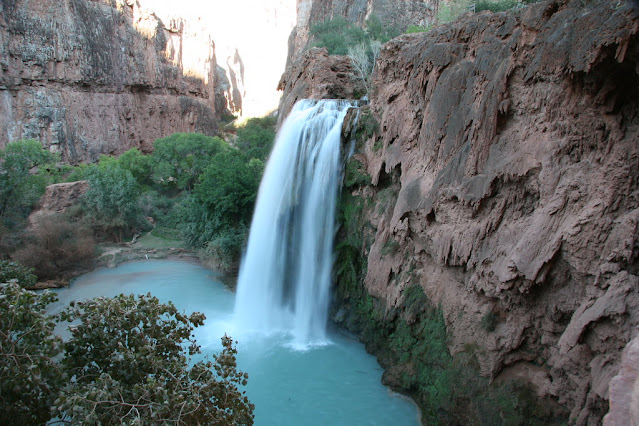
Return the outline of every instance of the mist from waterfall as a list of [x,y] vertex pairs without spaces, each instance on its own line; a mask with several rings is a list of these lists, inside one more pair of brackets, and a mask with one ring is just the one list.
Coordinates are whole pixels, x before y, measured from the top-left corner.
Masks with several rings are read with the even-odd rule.
[[235,308],[236,324],[243,329],[266,333],[286,331],[292,333],[294,345],[303,346],[325,343],[333,259],[333,245],[337,196],[342,174],[341,148],[340,139],[342,123],[351,102],[340,100],[302,100],[297,103],[280,129],[260,186],[246,252],[240,268]]

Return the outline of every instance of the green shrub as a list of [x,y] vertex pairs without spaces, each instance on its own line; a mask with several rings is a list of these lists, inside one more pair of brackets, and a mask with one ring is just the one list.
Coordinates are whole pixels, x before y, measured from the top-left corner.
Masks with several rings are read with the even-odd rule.
[[494,12],[500,12],[508,10],[513,8],[522,4],[520,0],[479,0],[475,2],[475,12],[480,12],[486,10]]
[[37,281],[37,277],[34,273],[34,269],[24,266],[18,262],[5,260],[0,260],[0,283],[6,283],[15,278],[21,286],[28,288],[34,287]]
[[371,177],[367,173],[364,166],[360,161],[353,157],[352,157],[345,163],[344,180],[344,187],[347,188],[366,186],[371,184]]
[[310,32],[314,40],[313,46],[318,47],[326,47],[330,55],[347,55],[349,46],[354,46],[367,40],[367,32],[361,28],[357,27],[342,17],[335,17],[335,18],[321,22],[311,26]]
[[68,174],[65,179],[65,182],[73,182],[85,180],[87,179],[87,171],[94,165],[86,164],[78,164],[80,165],[73,166]]
[[140,188],[137,182],[129,170],[125,170],[116,162],[106,162],[103,166],[90,168],[87,172],[89,187],[83,198],[85,213],[92,226],[101,234],[112,238],[119,242],[123,241],[124,237],[141,224],[143,220],[139,204]]
[[152,178],[155,183],[166,189],[173,189],[191,191],[196,183],[215,155],[228,148],[228,144],[223,140],[217,137],[211,137],[196,133],[176,133],[170,136],[155,140],[152,157]]
[[[237,370],[234,341],[226,335],[222,339],[223,350],[211,359],[194,361],[201,350],[191,335],[194,328],[203,325],[205,317],[202,313],[182,314],[171,304],[163,304],[150,295],[101,298],[75,303],[55,317],[46,315],[47,306],[56,300],[55,295],[48,292],[36,294],[12,284],[0,284],[0,418],[11,419],[12,424],[44,424],[56,416],[59,423],[80,424],[252,424],[254,407],[240,389],[247,384],[248,375]],[[64,343],[53,334],[56,323],[75,322],[70,328],[70,338]]]
[[452,22],[453,21],[463,14],[469,11],[469,7],[473,2],[470,0],[452,0],[448,2],[440,2],[437,18],[437,22],[442,23]]
[[389,25],[381,21],[381,19],[377,15],[371,14],[365,23],[365,30],[369,40],[377,40],[381,42],[381,43],[385,43],[401,34],[401,31],[393,25]]
[[417,33],[426,32],[430,31],[431,27],[430,26],[424,27],[416,25],[409,25],[406,30],[406,33],[409,34]]
[[277,117],[268,116],[260,118],[252,118],[248,120],[241,126],[237,128],[237,140],[236,144],[238,149],[249,159],[255,158],[265,162],[272,148],[275,137],[275,128],[277,121]]

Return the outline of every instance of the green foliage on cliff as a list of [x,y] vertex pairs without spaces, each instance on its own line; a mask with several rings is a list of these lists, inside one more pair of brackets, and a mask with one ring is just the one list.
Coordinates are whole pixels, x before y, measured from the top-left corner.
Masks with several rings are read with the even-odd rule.
[[336,242],[336,278],[339,283],[338,290],[343,298],[357,298],[361,297],[360,291],[361,287],[360,279],[365,273],[366,265],[360,254],[366,242],[365,234],[369,228],[369,224],[365,222],[364,213],[367,201],[362,197],[353,193],[359,188],[370,185],[372,179],[366,172],[362,163],[352,156],[346,163],[345,167],[344,186],[338,201],[338,221],[340,225],[339,233]]
[[478,13],[484,11],[501,12],[524,7],[529,4],[536,3],[543,0],[450,0],[452,1],[440,3],[437,18],[438,23],[445,23],[453,21],[465,13],[470,12]]
[[479,0],[474,3],[475,5],[475,12],[480,12],[486,10],[494,12],[499,12],[508,10],[518,6],[522,6],[523,2],[519,0]]
[[346,55],[348,52],[348,47],[356,45],[366,40],[367,35],[366,31],[361,28],[356,26],[342,17],[335,17],[335,18],[321,22],[311,26],[310,33],[315,40],[313,44],[314,47],[326,47],[330,55]]
[[381,49],[382,44],[399,35],[400,31],[396,28],[385,24],[375,15],[371,15],[366,22],[363,29],[339,16],[316,24],[311,27],[310,32],[314,40],[313,47],[326,47],[330,55],[348,55],[356,73],[365,86],[366,94],[371,91],[370,78]]
[[[193,356],[201,352],[192,335],[193,328],[203,325],[204,315],[197,313],[188,316],[181,313],[171,304],[163,304],[150,295],[136,297],[121,295],[111,299],[99,298],[75,304],[56,316],[46,315],[46,307],[56,299],[52,293],[35,293],[26,291],[15,284],[0,284],[0,417],[16,424],[42,424],[56,416],[64,422],[74,424],[253,424],[253,406],[240,388],[246,384],[248,376],[237,370],[234,343],[227,335],[222,338],[223,350],[212,358],[193,362]],[[70,327],[71,336],[65,343],[53,333],[55,325],[67,321],[76,323]]]
[[310,32],[314,40],[313,47],[326,47],[330,55],[345,55],[349,53],[349,47],[353,47],[361,44],[368,45],[374,41],[384,43],[397,36],[401,33],[397,28],[385,24],[376,15],[371,15],[366,22],[364,28],[359,27],[342,17],[336,17],[316,24],[311,27]]
[[409,25],[406,30],[406,34],[411,34],[425,32],[429,31],[431,28],[430,26],[424,27],[417,25]]

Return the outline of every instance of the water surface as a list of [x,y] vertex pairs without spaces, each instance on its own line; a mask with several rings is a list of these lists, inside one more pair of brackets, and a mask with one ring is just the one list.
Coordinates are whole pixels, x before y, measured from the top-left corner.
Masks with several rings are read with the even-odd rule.
[[112,269],[100,269],[75,279],[69,288],[58,290],[60,302],[53,308],[58,311],[72,300],[83,300],[99,296],[114,296],[120,294],[145,294],[149,292],[164,302],[172,301],[179,309],[189,313],[196,311],[203,312],[207,318],[205,326],[195,329],[195,336],[204,353],[212,353],[221,350],[220,337],[226,333],[238,341],[238,363],[241,370],[249,374],[249,383],[246,388],[249,398],[255,405],[255,425],[418,425],[417,410],[412,402],[390,391],[381,384],[382,370],[373,357],[365,352],[363,345],[347,336],[329,330],[326,344],[300,348],[290,335],[281,333],[259,334],[247,332],[234,325],[233,312],[235,295],[220,282],[214,272],[195,264],[183,261],[150,260],[124,264]]

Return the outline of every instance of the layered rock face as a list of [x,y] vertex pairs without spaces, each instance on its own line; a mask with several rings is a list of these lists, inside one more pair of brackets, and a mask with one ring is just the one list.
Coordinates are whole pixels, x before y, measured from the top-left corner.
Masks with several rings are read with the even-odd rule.
[[[210,37],[197,26],[178,19],[163,23],[153,13],[141,8],[135,0],[90,1],[86,0],[41,1],[5,0],[0,5],[0,135],[0,146],[17,139],[35,138],[54,151],[59,151],[68,162],[94,161],[101,154],[118,154],[134,146],[148,152],[156,138],[180,131],[195,131],[213,135],[217,133],[217,119],[226,103],[218,81],[214,45]],[[199,61],[185,63],[188,54],[197,56]]]
[[[481,368],[490,378],[515,371],[535,384],[540,395],[550,395],[571,409],[571,417],[579,422],[598,421],[607,409],[609,380],[618,372],[622,349],[638,331],[639,319],[639,50],[639,11],[635,2],[607,2],[555,1],[530,7],[517,14],[478,14],[422,35],[401,37],[385,45],[379,63],[371,105],[379,118],[382,151],[374,152],[370,143],[364,156],[374,183],[394,170],[401,175],[396,204],[378,219],[376,236],[368,257],[367,289],[389,307],[398,305],[400,290],[409,283],[394,280],[402,271],[406,254],[417,260],[421,287],[430,299],[443,307],[452,352],[461,351],[466,344],[478,344]],[[481,327],[481,318],[489,313],[498,319],[493,332]],[[384,256],[381,249],[392,239],[401,247],[394,255]],[[521,367],[534,366],[529,374]]]
[[[387,311],[404,309],[403,290],[418,283],[435,306],[442,306],[451,354],[475,347],[482,374],[495,380],[516,377],[530,383],[540,396],[549,397],[570,410],[570,418],[578,424],[598,424],[608,409],[609,382],[619,371],[622,351],[639,330],[639,36],[639,5],[635,2],[591,2],[557,0],[536,4],[514,13],[479,13],[422,34],[402,36],[386,44],[378,62],[370,105],[379,125],[357,155],[372,178],[374,199],[367,214],[374,231],[374,242],[364,249],[368,267],[363,285]],[[393,192],[387,204],[378,202],[382,190]]]

